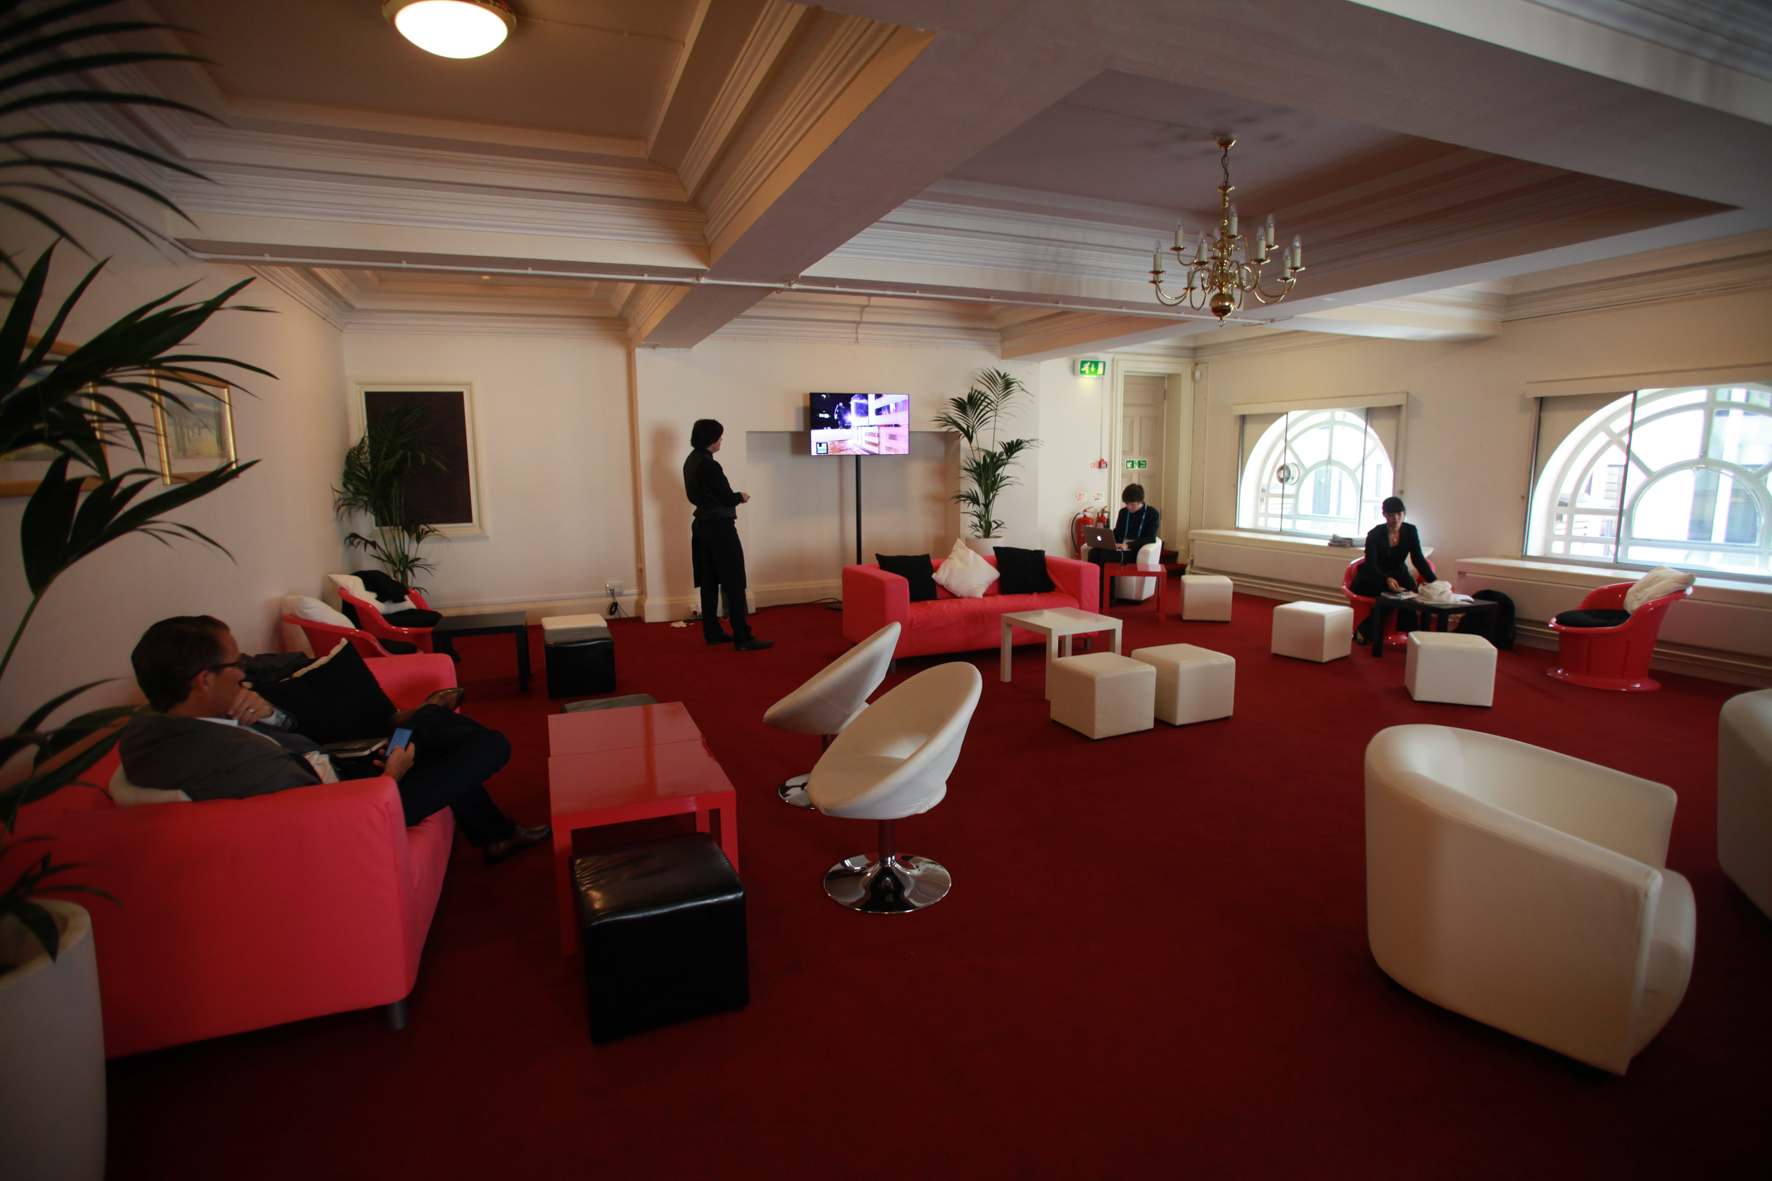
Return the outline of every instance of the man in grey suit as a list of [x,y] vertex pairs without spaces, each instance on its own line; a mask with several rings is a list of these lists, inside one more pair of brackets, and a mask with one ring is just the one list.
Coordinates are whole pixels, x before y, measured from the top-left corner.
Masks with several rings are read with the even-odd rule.
[[[147,630],[130,656],[136,677],[154,712],[137,715],[124,730],[119,746],[126,778],[140,787],[182,791],[193,800],[249,797],[336,780],[339,776],[318,744],[291,728],[291,720],[245,685],[240,650],[227,625],[211,616],[162,619]],[[407,722],[426,743],[415,741],[389,752],[382,762],[357,774],[385,774],[397,782],[408,826],[449,806],[469,843],[482,847],[489,865],[549,838],[550,827],[524,828],[503,814],[482,784],[509,759],[510,745],[503,735],[439,706],[426,704]],[[364,718],[364,735],[388,731],[389,718]]]

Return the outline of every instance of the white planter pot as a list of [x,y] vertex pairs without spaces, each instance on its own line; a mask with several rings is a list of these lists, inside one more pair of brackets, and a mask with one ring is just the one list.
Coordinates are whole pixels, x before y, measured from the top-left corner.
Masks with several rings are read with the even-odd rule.
[[19,965],[0,976],[0,1172],[8,1181],[104,1181],[106,1149],[105,1059],[98,979],[90,919],[84,908],[68,902],[46,900],[40,903],[55,915],[62,931],[57,960],[51,960],[14,919],[0,924],[0,954]]
[[963,538],[962,540],[966,547],[983,557],[993,557],[995,546],[1008,544],[1006,539],[1001,537],[993,538]]

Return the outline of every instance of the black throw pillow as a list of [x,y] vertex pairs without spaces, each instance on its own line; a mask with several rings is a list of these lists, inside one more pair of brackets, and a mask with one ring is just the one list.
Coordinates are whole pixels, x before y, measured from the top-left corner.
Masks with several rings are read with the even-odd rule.
[[1555,618],[1560,626],[1578,628],[1603,628],[1619,626],[1629,618],[1629,612],[1619,609],[1587,609],[1567,611],[1558,614]]
[[321,744],[378,736],[387,733],[387,720],[396,709],[353,644],[340,643],[330,655],[312,662],[291,677],[268,683],[254,683],[254,688],[261,696],[293,717],[296,731]]
[[914,602],[935,600],[938,596],[930,554],[912,555],[876,555],[876,561],[883,571],[904,577],[909,584],[909,601]]
[[999,577],[999,595],[1020,595],[1045,593],[1057,590],[1047,571],[1045,551],[1006,547],[994,547]]

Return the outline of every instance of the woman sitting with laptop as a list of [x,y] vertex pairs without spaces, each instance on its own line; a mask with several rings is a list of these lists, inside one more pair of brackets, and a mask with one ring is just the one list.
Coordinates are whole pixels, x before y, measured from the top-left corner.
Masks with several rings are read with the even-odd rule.
[[1122,494],[1123,506],[1118,515],[1112,534],[1113,545],[1111,549],[1099,544],[1088,549],[1088,560],[1099,565],[1136,565],[1140,549],[1158,539],[1160,512],[1144,502],[1145,491],[1141,484],[1127,485]]

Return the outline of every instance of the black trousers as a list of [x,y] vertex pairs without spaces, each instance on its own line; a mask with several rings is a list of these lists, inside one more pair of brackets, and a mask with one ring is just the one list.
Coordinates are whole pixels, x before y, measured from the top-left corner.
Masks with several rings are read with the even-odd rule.
[[[507,763],[512,750],[507,737],[466,717],[431,704],[420,708],[405,725],[412,730],[415,763],[398,783],[406,825],[413,826],[445,807],[451,808],[465,838],[474,846],[483,846],[513,835],[515,826],[485,791],[484,782]],[[379,776],[380,770],[369,769],[362,773]]]
[[746,618],[746,579],[742,546],[733,520],[725,518],[697,518],[692,525],[692,554],[696,585],[700,588],[704,637],[711,641],[719,640],[724,634],[718,615],[720,593],[724,590],[732,637],[739,642],[753,637]]
[[[1368,575],[1367,570],[1373,563],[1367,562],[1356,574],[1354,582],[1349,588],[1354,594],[1375,599],[1381,594],[1390,593],[1387,579],[1395,577],[1404,593],[1417,590],[1417,585],[1406,569],[1389,575],[1378,572]],[[1398,631],[1405,632],[1416,630],[1419,625],[1418,613],[1400,609],[1392,613],[1397,621]],[[1366,635],[1369,643],[1377,607],[1376,603],[1356,630]]]

